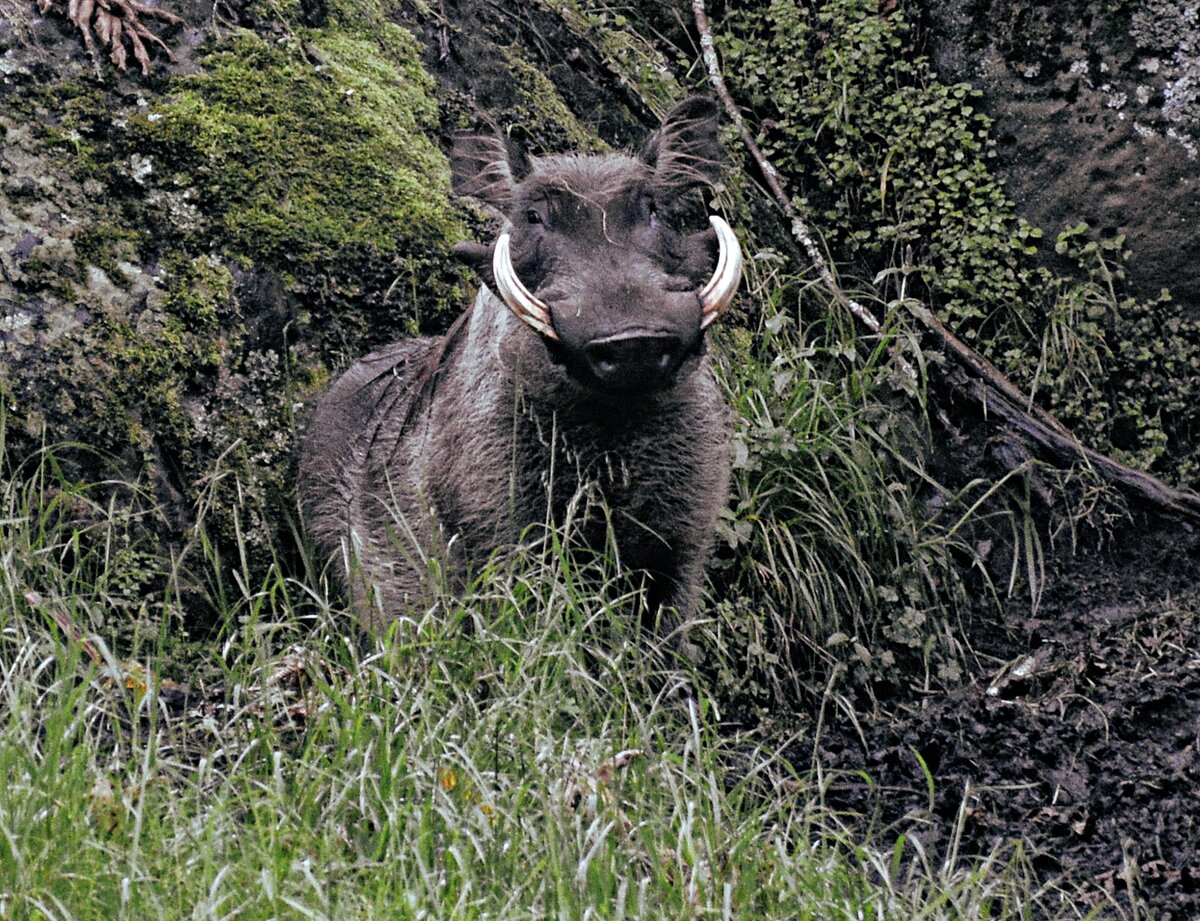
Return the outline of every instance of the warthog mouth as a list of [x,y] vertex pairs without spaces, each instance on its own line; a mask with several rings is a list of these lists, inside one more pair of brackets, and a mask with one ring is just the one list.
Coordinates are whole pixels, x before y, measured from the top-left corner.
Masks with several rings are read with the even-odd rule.
[[[730,305],[740,283],[743,266],[743,257],[737,237],[727,222],[719,216],[710,215],[709,219],[717,237],[719,249],[716,267],[708,283],[697,292],[702,308],[700,328],[706,330]],[[527,289],[517,276],[511,258],[509,232],[504,232],[500,236],[495,247],[493,259],[493,273],[499,294],[516,316],[547,338],[558,341],[549,307]]]

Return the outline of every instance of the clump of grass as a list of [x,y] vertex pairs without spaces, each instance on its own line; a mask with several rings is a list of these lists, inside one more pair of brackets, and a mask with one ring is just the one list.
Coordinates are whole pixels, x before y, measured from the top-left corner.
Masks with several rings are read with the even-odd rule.
[[[289,579],[277,566],[257,580],[221,576],[223,639],[208,650],[216,681],[167,682],[170,631],[150,629],[135,658],[94,631],[88,614],[104,603],[103,579],[119,579],[122,559],[96,555],[81,565],[62,553],[80,536],[71,517],[47,521],[43,505],[74,485],[57,481],[49,451],[34,472],[4,466],[0,603],[0,915],[18,918],[204,917],[211,918],[482,917],[641,917],[902,918],[1019,917],[1027,914],[1032,885],[1012,852],[939,862],[903,836],[865,841],[820,805],[819,789],[761,738],[722,731],[719,708],[698,677],[671,667],[633,626],[636,598],[603,560],[584,566],[555,543],[488,570],[465,599],[443,598],[379,635],[365,635],[316,580]],[[221,565],[196,551],[191,566]],[[184,575],[162,558],[172,580]]]
[[722,529],[724,541],[713,642],[737,663],[723,679],[729,686],[773,707],[819,696],[831,672],[852,671],[865,688],[884,681],[933,685],[958,677],[963,657],[954,628],[966,606],[965,571],[977,555],[955,524],[957,518],[977,520],[981,508],[972,506],[987,485],[974,480],[959,492],[942,485],[925,467],[932,446],[917,385],[895,361],[903,331],[891,328],[878,343],[863,343],[813,287],[783,273],[780,258],[761,252],[749,269],[748,300],[755,306],[756,327],[724,340],[724,373],[735,415],[733,505]]

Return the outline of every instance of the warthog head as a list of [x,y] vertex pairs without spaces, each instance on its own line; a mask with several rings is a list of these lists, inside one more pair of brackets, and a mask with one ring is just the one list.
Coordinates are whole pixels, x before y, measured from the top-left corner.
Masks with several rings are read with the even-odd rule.
[[[458,255],[478,265],[490,286],[516,315],[539,334],[550,362],[560,366],[579,387],[617,398],[671,387],[684,367],[702,352],[704,330],[728,307],[741,278],[742,258],[736,237],[721,217],[710,217],[707,228],[697,228],[695,189],[715,182],[720,170],[714,104],[695,97],[676,106],[636,156],[617,154],[598,156],[566,155],[528,158],[500,138],[468,138],[457,141],[453,158],[455,191],[477,197],[499,209],[507,219],[495,245],[460,244]],[[684,232],[690,217],[694,232]]]

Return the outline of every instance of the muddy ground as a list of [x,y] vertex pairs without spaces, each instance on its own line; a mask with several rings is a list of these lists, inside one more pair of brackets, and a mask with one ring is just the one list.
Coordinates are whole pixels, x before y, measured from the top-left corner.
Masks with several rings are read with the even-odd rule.
[[832,802],[916,835],[945,855],[961,821],[961,853],[984,853],[1000,843],[1024,839],[1030,863],[1044,883],[1060,879],[1080,908],[1098,907],[1101,916],[1188,919],[1200,917],[1200,652],[1195,620],[1200,607],[1200,528],[1144,510],[1134,511],[1102,537],[1093,535],[1074,552],[1059,544],[1047,559],[1043,594],[1035,610],[1029,598],[1010,599],[1000,617],[976,617],[964,626],[964,638],[977,658],[966,683],[948,692],[900,695],[854,725],[832,710],[812,757],[824,768],[838,772],[828,794]]

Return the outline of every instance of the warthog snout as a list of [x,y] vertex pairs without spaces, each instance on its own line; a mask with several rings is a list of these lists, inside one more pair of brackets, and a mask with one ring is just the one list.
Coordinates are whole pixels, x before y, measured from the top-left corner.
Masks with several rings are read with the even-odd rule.
[[689,345],[677,336],[669,334],[640,334],[627,332],[593,340],[585,345],[583,350],[588,370],[596,384],[602,387],[620,390],[646,390],[659,389],[669,384],[689,350]]
[[[629,392],[656,390],[669,386],[685,360],[702,349],[703,331],[727,309],[741,280],[742,256],[736,237],[722,218],[710,216],[710,230],[684,235],[660,222],[654,209],[644,206],[645,188],[605,189],[608,199],[581,196],[577,190],[593,165],[568,162],[559,168],[570,178],[560,180],[567,193],[551,182],[549,191],[537,193],[557,202],[556,207],[526,208],[525,227],[511,220],[494,248],[491,267],[497,291],[513,313],[546,339],[552,358],[565,365],[581,384],[605,391]],[[538,281],[530,291],[515,267],[513,250],[524,253],[523,266]],[[644,167],[631,160],[633,176]]]

